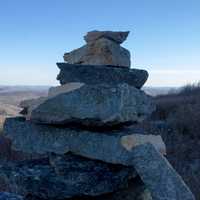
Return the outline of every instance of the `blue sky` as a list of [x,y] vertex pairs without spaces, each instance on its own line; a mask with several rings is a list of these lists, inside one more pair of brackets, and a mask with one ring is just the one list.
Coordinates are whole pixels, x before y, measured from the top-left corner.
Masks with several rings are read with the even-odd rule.
[[57,85],[56,77],[58,72],[55,62],[63,62],[63,53],[79,47],[84,44],[83,36],[87,31],[94,30],[130,30],[131,32],[127,40],[123,45],[131,51],[132,67],[147,69],[150,75],[149,79],[146,85],[153,86],[179,86],[183,84],[200,80],[200,0],[194,0],[107,0],[12,0],[0,0],[0,85]]

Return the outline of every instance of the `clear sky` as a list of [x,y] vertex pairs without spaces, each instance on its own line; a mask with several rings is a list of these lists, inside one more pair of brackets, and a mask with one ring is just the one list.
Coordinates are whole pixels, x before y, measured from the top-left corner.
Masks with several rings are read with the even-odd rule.
[[96,30],[130,30],[131,32],[127,40],[123,45],[131,51],[132,67],[148,69],[150,76],[146,85],[152,86],[179,86],[183,84],[200,80],[200,0],[95,0],[0,0],[0,85],[57,85],[56,77],[58,70],[55,63],[64,61],[62,57],[64,53],[79,47],[84,44],[83,36],[87,31]]

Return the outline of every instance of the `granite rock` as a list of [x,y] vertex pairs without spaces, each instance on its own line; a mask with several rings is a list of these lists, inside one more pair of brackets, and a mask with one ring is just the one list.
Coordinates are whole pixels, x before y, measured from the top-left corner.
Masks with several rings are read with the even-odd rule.
[[[99,85],[83,85],[77,89],[69,92],[69,91],[64,89],[61,94],[56,96],[50,97],[45,101],[43,103],[39,102],[39,106],[35,107],[31,110],[31,114],[30,119],[35,122],[39,123],[50,124],[58,124],[62,125],[66,124],[75,123],[80,124],[86,126],[107,126],[111,127],[126,123],[141,122],[147,117],[155,110],[155,106],[153,102],[151,97],[147,95],[142,91],[130,86],[126,84],[123,84],[115,86],[101,84]],[[60,88],[64,87],[67,88],[66,86],[60,86]]]
[[22,109],[23,108],[21,112],[19,113],[26,116],[28,120],[29,118],[30,120],[30,115],[32,111],[33,110],[39,106],[41,104],[48,98],[46,97],[38,97],[40,98],[32,99],[25,100],[19,103],[21,104],[19,105]]
[[152,198],[155,200],[194,200],[195,198],[180,176],[176,172],[169,163],[158,151],[162,153],[164,152],[160,145],[156,145],[158,140],[154,143],[150,140],[146,140],[142,143],[136,139],[127,140],[127,135],[124,135],[124,131],[113,134],[101,134],[92,132],[72,130],[66,134],[67,130],[66,128],[52,128],[51,126],[37,125],[19,118],[13,119],[11,118],[6,120],[4,127],[4,132],[7,138],[8,136],[13,142],[13,147],[19,150],[23,150],[27,152],[44,153],[53,152],[59,154],[70,152],[92,159],[95,159],[114,164],[121,164],[127,166],[134,167],[134,168],[151,194]]
[[119,44],[123,43],[127,38],[129,34],[129,31],[123,31],[125,32],[119,31],[98,31],[94,30],[96,31],[91,31],[87,33],[84,37],[85,41],[88,43],[94,42],[95,41],[101,38],[106,38],[115,42]]
[[113,41],[106,38],[101,38],[92,43],[90,43],[72,51],[64,54],[64,61],[65,61],[70,64],[94,65],[110,65],[126,67],[130,68],[130,52],[126,49],[120,46],[120,45]]
[[80,65],[76,64],[76,65],[65,63],[57,63],[58,68],[59,66],[60,72],[57,77],[57,81],[58,79],[62,85],[67,83],[74,82],[79,82],[92,85],[101,84],[106,83],[104,84],[115,85],[125,83],[140,89],[144,84],[148,78],[148,72],[144,70],[134,69],[130,69],[122,67],[108,66],[84,65]]
[[181,177],[173,168],[167,160],[167,159],[162,156],[150,143],[146,143],[138,146],[132,149],[131,151],[134,156],[132,158],[132,164],[135,168],[140,177],[150,192],[153,200],[195,200],[194,196],[190,190],[184,182]]
[[[138,177],[133,180],[134,181],[129,182],[128,188],[121,189],[117,191],[112,193],[99,196],[91,198],[85,199],[88,200],[153,200],[150,193],[146,187],[144,185],[141,180]],[[84,200],[80,198],[81,199],[74,199],[77,200]]]
[[43,155],[50,153],[60,154],[61,155],[69,152],[93,159],[97,159],[108,163],[128,165],[130,164],[130,160],[132,155],[129,151],[136,146],[146,143],[151,143],[159,151],[164,154],[166,154],[166,148],[160,136],[148,135],[143,135],[138,129],[134,129],[134,127],[129,127],[113,131],[102,131],[102,132],[95,130],[91,131],[88,130],[78,129],[77,126],[73,128],[61,127],[49,125],[44,125],[36,124],[21,117],[15,118],[7,118],[4,125],[4,136],[8,138],[12,141],[12,149],[22,151],[29,153],[37,153]]
[[21,102],[20,103],[20,107],[24,109],[19,113],[21,114],[27,117],[25,118],[29,120],[31,115],[32,111],[33,110],[50,98],[52,98],[60,94],[70,92],[83,86],[85,84],[81,83],[73,82],[74,83],[69,83],[62,86],[52,87],[49,89],[48,94],[46,97],[42,97],[34,99],[25,100]]
[[137,174],[136,173],[133,168],[120,165],[115,165],[104,163],[100,161],[92,160],[70,154],[60,156],[55,154],[50,156],[50,163],[48,158],[44,159],[24,161],[25,162],[17,162],[0,167],[0,181],[7,183],[7,188],[10,192],[14,192],[25,197],[31,196],[40,199],[63,199],[75,197],[96,196],[114,192],[120,189],[127,188],[129,181],[134,179]]
[[23,200],[25,199],[21,196],[14,194],[6,192],[0,192],[0,200]]

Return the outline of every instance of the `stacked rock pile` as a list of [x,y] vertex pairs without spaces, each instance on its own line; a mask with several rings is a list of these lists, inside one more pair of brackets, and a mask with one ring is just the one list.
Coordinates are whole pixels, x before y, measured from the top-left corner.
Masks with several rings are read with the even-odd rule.
[[22,102],[24,117],[8,118],[5,123],[4,128],[5,137],[11,139],[13,149],[24,152],[38,155],[38,159],[26,160],[22,162],[9,163],[0,167],[0,180],[5,186],[5,190],[21,195],[26,199],[45,200],[83,199],[126,200],[151,200],[180,200],[185,199],[190,200],[194,199],[192,194],[181,178],[173,169],[163,155],[166,153],[165,145],[159,135],[147,135],[133,125],[136,123],[140,123],[155,110],[155,106],[151,98],[140,89],[148,78],[148,73],[144,70],[130,69],[130,52],[119,45],[128,37],[128,32],[94,31],[89,33],[84,37],[87,45],[64,55],[65,63],[57,63],[60,72],[57,78],[60,82],[61,86],[50,88],[48,96],[33,100]]

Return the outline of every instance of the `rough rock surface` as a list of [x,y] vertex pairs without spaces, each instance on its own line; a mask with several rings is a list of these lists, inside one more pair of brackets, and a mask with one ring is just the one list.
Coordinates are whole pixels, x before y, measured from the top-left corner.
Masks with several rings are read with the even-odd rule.
[[20,114],[25,115],[27,115],[27,119],[31,118],[30,117],[30,114],[32,110],[36,108],[42,103],[46,100],[46,97],[38,97],[40,98],[26,100],[22,101],[19,106],[22,108],[23,108],[21,112],[20,113]]
[[83,83],[76,82],[73,82],[66,84],[62,86],[51,87],[48,92],[48,97],[54,97],[60,94],[64,93],[71,92],[82,87],[85,84]]
[[33,121],[38,123],[53,124],[64,124],[75,123],[87,126],[113,126],[122,124],[126,123],[141,122],[155,110],[155,106],[150,96],[146,95],[143,91],[137,89],[126,84],[116,85],[118,86],[113,86],[102,84],[100,85],[84,85],[77,89],[70,92],[62,93],[52,98],[49,98],[44,102],[34,109],[32,111],[30,118]]
[[[127,154],[127,146],[130,149],[136,146],[143,144],[147,142],[152,143],[158,151],[165,154],[165,146],[160,136],[155,136],[153,141],[153,134],[151,137],[148,135],[143,135],[144,143],[141,142],[141,136],[138,140],[138,135],[142,133],[138,130],[133,128],[124,128],[119,130],[108,132],[110,131],[101,132],[76,129],[71,129],[64,127],[56,127],[49,125],[43,125],[35,124],[30,121],[25,121],[25,118],[17,118],[10,118],[6,119],[4,126],[4,135],[12,140],[13,149],[23,151],[29,153],[33,153],[46,154],[52,152],[58,154],[64,154],[70,152],[93,159],[98,159],[109,163],[129,165],[131,155]],[[135,140],[127,141],[127,136],[133,137],[135,135]],[[150,138],[149,140],[144,138]]]
[[199,168],[200,164],[200,141],[190,134],[181,134],[173,128],[164,120],[159,120],[155,121],[149,121],[142,125],[145,129],[145,133],[146,132],[150,134],[155,133],[162,136],[167,148],[167,158],[174,168],[181,176],[185,182],[189,187],[195,196],[198,200],[200,199],[200,172]]
[[153,200],[149,192],[144,185],[141,180],[138,177],[133,180],[135,181],[130,181],[128,187],[128,188],[121,189],[115,192],[107,194],[94,197],[88,197],[82,198],[84,197],[78,198],[77,197],[69,200]]
[[60,72],[57,77],[57,81],[58,79],[62,85],[67,83],[74,82],[81,82],[86,84],[90,84],[92,85],[105,83],[106,84],[113,85],[125,83],[140,89],[144,84],[146,81],[148,77],[148,72],[144,70],[134,69],[130,69],[122,67],[109,66],[81,65],[76,65],[65,63],[57,63],[57,65],[61,71]]
[[147,143],[136,147],[131,150],[132,154],[134,155],[132,161],[132,166],[134,166],[137,172],[144,183],[150,192],[153,200],[183,200],[181,199],[188,200],[195,200],[195,198],[190,190],[179,175],[177,173],[169,163],[151,144]]
[[13,193],[4,192],[0,192],[0,200],[24,200],[24,198],[18,195],[12,194]]
[[68,63],[72,64],[93,65],[108,65],[121,66],[130,68],[130,52],[126,49],[120,46],[120,45],[113,41],[106,38],[100,38],[94,42],[90,43],[72,51],[64,54],[64,60]]
[[[33,159],[40,158],[40,155],[34,154],[28,154],[24,152],[18,151],[13,150],[11,146],[12,146],[12,141],[7,138],[6,138],[2,135],[0,135],[0,164],[5,163],[9,161],[20,161],[29,159]],[[0,191],[2,190],[2,186],[0,183]]]
[[95,41],[101,38],[106,38],[111,40],[119,44],[123,43],[127,38],[129,34],[129,31],[123,31],[125,32],[119,31],[118,32],[112,31],[98,31],[94,30],[96,31],[91,31],[87,33],[84,37],[85,41],[88,43],[94,42]]
[[106,162],[116,164],[120,164],[134,167],[140,177],[150,192],[154,200],[163,200],[163,195],[165,200],[194,200],[195,198],[181,178],[175,171],[168,162],[155,148],[156,147],[149,143],[142,144],[136,145],[131,145],[132,148],[125,148],[123,140],[123,134],[115,134],[111,135],[86,132],[71,131],[71,133],[66,134],[66,128],[51,128],[47,126],[42,126],[36,125],[18,118],[14,119],[7,119],[5,123],[5,132],[6,136],[13,140],[14,147],[21,150],[23,149],[27,152],[45,153],[50,152],[54,152],[60,154],[71,152],[93,159],[97,159]]
[[96,196],[116,191],[120,189],[128,187],[128,182],[137,175],[133,168],[120,165],[115,165],[104,163],[100,161],[91,160],[78,156],[68,154],[63,156],[51,155],[50,162],[49,159],[32,160],[5,165],[0,168],[0,181],[7,185],[8,190],[24,196],[30,196],[45,199],[64,199],[73,197],[88,196]]

